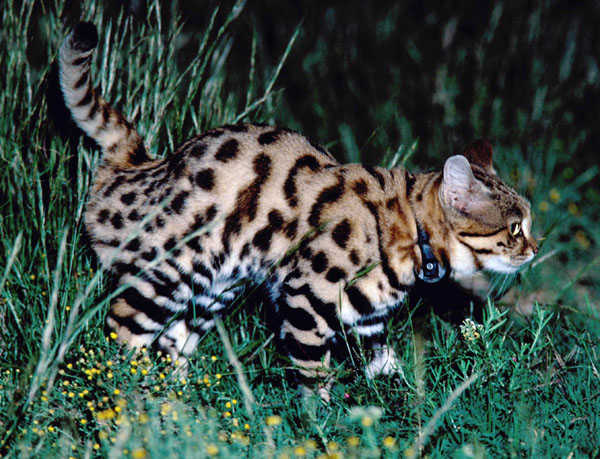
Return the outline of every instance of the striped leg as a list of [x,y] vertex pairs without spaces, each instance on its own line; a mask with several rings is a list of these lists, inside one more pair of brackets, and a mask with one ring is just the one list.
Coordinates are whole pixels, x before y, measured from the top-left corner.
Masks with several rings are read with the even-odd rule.
[[330,310],[329,315],[335,310],[335,305],[323,303],[317,300],[308,285],[304,284],[301,288],[284,287],[284,295],[279,301],[282,320],[280,335],[281,341],[293,364],[297,366],[297,373],[303,383],[303,389],[310,391],[307,387],[316,385],[317,392],[324,401],[329,401],[329,389],[332,383],[330,370],[331,350],[331,339],[335,334],[325,318],[323,308]]

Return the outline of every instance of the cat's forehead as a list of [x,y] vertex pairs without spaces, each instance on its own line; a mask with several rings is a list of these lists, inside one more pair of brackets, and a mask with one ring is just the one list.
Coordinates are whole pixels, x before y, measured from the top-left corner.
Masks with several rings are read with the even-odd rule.
[[530,207],[529,202],[513,189],[501,180],[501,178],[494,174],[489,174],[481,168],[475,165],[471,165],[474,176],[478,180],[487,188],[495,202],[496,202],[504,220],[513,219],[511,218],[520,219],[528,218],[530,214]]

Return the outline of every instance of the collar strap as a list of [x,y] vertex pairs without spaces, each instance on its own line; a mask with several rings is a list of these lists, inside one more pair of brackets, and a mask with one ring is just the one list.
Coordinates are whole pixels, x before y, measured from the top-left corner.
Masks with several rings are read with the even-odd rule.
[[421,253],[422,264],[421,265],[421,269],[416,273],[418,278],[427,283],[436,283],[442,280],[445,276],[447,272],[446,268],[439,263],[435,256],[432,248],[429,242],[429,237],[427,233],[417,221],[418,242]]

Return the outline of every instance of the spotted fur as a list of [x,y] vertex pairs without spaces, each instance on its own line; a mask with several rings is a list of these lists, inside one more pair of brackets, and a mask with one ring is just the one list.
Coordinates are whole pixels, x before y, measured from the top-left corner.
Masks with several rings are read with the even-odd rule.
[[215,317],[225,314],[242,291],[241,279],[264,283],[282,324],[276,334],[303,377],[325,376],[330,362],[332,343],[343,333],[360,335],[373,351],[366,373],[371,376],[400,370],[392,349],[386,347],[386,321],[418,277],[422,264],[417,226],[424,228],[437,261],[461,276],[484,268],[509,273],[531,259],[538,250],[530,233],[530,205],[497,177],[491,163],[491,147],[481,142],[447,160],[442,172],[413,175],[402,168],[386,169],[355,164],[344,165],[297,133],[274,127],[245,124],[218,128],[190,139],[165,159],[150,160],[137,131],[117,112],[109,106],[90,85],[90,56],[98,40],[95,27],[83,22],[66,39],[60,51],[60,72],[63,95],[76,123],[103,148],[103,162],[98,166],[85,215],[86,227],[102,266],[114,273],[123,289],[113,302],[107,320],[120,341],[134,347],[155,345],[175,356],[190,356],[202,334],[214,326]]

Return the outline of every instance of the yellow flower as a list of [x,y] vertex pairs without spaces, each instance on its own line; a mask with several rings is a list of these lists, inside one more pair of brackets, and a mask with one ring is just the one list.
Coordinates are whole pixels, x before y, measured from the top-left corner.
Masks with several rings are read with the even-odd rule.
[[391,448],[395,446],[396,442],[396,440],[395,438],[390,436],[386,436],[383,441],[383,445],[387,448]]
[[96,442],[93,446],[94,451],[95,450],[99,450],[100,449],[100,445],[97,443]]
[[107,377],[110,379],[114,378],[113,377],[113,373],[109,371],[107,374]]
[[560,193],[556,188],[552,188],[549,193],[549,196],[552,202],[557,203],[560,199]]
[[211,359],[213,362],[217,360],[217,358],[214,354],[213,356],[212,354]]
[[300,457],[302,457],[306,455],[306,449],[302,446],[298,446],[294,448],[294,455]]
[[118,336],[117,333],[113,332],[112,331],[109,335],[111,339],[116,340]]
[[49,432],[54,432],[55,428],[52,426],[48,426],[48,428],[47,428]]
[[237,403],[237,400],[236,399],[232,399],[231,403],[234,405],[238,404]]
[[539,207],[540,211],[545,212],[547,212],[549,209],[549,205],[547,201],[541,201],[539,205]]
[[221,379],[222,377],[223,376],[219,373],[218,373],[215,375],[217,379]]
[[360,439],[359,438],[355,436],[352,436],[347,438],[347,442],[349,446],[353,447],[357,447],[359,445],[360,441]]
[[82,419],[81,418],[80,423],[83,425],[87,424],[87,420],[86,419]]
[[97,418],[102,421],[105,420],[113,419],[116,415],[114,410],[112,409],[107,409],[97,413]]
[[229,409],[229,407],[230,409],[232,405],[231,402],[227,401],[229,402],[226,402],[225,407]]
[[276,415],[270,415],[272,416],[268,416],[265,421],[268,426],[275,426],[281,424],[282,420],[282,419],[280,416]]
[[244,424],[244,429],[246,430],[250,430],[250,425],[247,423]]
[[223,415],[225,418],[230,417],[231,417],[231,412],[227,411],[223,413]]
[[209,444],[206,448],[206,453],[210,456],[214,456],[218,454],[219,450],[217,446],[213,444]]
[[339,445],[334,441],[330,441],[329,443],[328,441],[327,448],[331,451],[336,451],[339,447]]
[[365,427],[369,427],[373,425],[373,419],[369,416],[363,416],[361,420],[361,424]]
[[120,390],[118,389],[114,389],[113,393],[114,395],[118,395],[120,394]]

